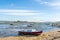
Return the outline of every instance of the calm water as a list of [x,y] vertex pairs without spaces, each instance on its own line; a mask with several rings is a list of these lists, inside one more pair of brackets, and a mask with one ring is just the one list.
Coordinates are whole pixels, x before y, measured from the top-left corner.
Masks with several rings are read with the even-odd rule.
[[[13,29],[16,29],[16,28],[14,28],[14,27],[8,24],[0,24],[0,37],[8,37],[8,36],[18,36],[18,32],[17,31],[15,31]],[[49,25],[45,25],[44,23],[43,25],[40,25],[41,28],[43,30],[43,32],[53,31],[52,30],[58,30],[59,28],[56,27],[53,27]],[[15,25],[15,27],[18,27]],[[13,29],[10,28],[12,27]],[[40,28],[38,28],[39,30]],[[18,29],[17,30],[18,30]]]

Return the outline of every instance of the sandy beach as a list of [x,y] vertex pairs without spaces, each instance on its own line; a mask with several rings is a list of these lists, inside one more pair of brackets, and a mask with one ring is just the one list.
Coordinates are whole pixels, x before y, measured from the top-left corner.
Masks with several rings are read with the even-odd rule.
[[11,37],[0,38],[0,40],[60,40],[60,30],[56,31],[53,31],[40,34],[42,35],[36,36],[27,36],[25,35],[23,36]]

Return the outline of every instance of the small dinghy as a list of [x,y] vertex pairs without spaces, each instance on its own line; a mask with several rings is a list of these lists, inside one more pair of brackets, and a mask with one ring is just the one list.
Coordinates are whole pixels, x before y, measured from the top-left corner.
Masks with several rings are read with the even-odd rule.
[[39,35],[43,32],[40,26],[34,25],[35,24],[30,24],[25,27],[20,28],[19,32],[18,30],[18,35],[22,35],[20,34],[27,35]]
[[35,29],[24,29],[20,31],[19,30],[19,35],[23,34],[24,35],[40,35],[42,32],[42,30],[39,31]]

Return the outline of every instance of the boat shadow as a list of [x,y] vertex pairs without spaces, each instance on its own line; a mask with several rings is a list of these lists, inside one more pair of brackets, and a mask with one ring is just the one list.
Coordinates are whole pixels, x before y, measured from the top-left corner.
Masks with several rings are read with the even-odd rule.
[[28,34],[30,35],[17,35],[20,36],[31,37],[35,37],[40,35],[34,35]]

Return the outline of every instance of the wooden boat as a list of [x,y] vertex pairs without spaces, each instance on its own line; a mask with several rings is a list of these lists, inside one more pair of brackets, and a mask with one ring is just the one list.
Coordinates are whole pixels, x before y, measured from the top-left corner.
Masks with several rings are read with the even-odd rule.
[[39,27],[35,27],[34,24],[31,24],[27,25],[27,26],[20,29],[20,31],[18,31],[18,35],[22,35],[20,34],[25,35],[39,35],[43,32],[40,27],[40,30]]
[[42,30],[38,31],[34,29],[23,29],[25,30],[19,31],[19,35],[22,35],[20,34],[25,35],[40,35],[43,31]]

